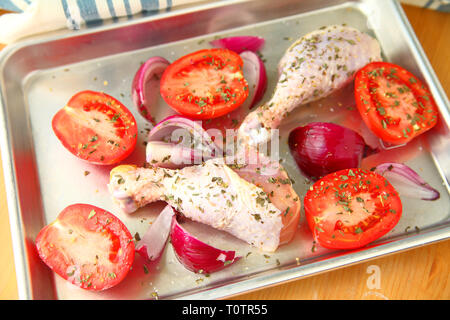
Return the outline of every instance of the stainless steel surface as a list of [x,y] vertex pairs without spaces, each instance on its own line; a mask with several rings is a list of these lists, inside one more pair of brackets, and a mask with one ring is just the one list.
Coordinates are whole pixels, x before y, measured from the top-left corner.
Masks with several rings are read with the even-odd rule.
[[[246,291],[303,277],[445,239],[450,238],[449,167],[449,103],[398,2],[389,0],[338,1],[334,0],[282,0],[234,1],[230,0],[181,10],[114,25],[106,25],[97,29],[65,34],[53,34],[16,44],[3,50],[0,57],[1,112],[0,121],[1,146],[20,299],[139,299],[154,298],[155,291],[161,299],[211,299],[222,298]],[[188,272],[178,263],[169,244],[159,262],[149,266],[150,274],[144,274],[143,262],[137,254],[131,273],[115,288],[99,293],[88,292],[73,286],[52,273],[38,258],[34,246],[34,239],[41,228],[53,220],[65,206],[75,203],[89,203],[106,209],[118,216],[132,232],[143,234],[162,206],[158,204],[144,208],[132,215],[123,214],[112,202],[106,188],[110,167],[98,167],[79,161],[63,148],[52,132],[51,119],[75,92],[87,89],[107,92],[122,101],[134,114],[139,126],[138,148],[125,162],[140,164],[144,162],[144,142],[148,125],[136,111],[130,97],[131,81],[141,62],[154,55],[160,55],[172,60],[194,50],[209,47],[208,40],[227,35],[259,35],[267,39],[263,51],[269,78],[266,100],[276,83],[276,66],[284,51],[299,36],[325,25],[344,23],[378,37],[386,60],[402,65],[425,80],[429,85],[441,112],[440,124],[428,134],[428,148],[419,145],[415,156],[406,162],[441,192],[441,199],[433,202],[404,199],[404,215],[392,232],[365,249],[350,252],[327,250],[318,247],[314,251],[310,232],[302,219],[298,233],[293,241],[268,257],[231,236],[194,223],[186,226],[202,239],[223,249],[236,249],[244,258],[229,268],[208,277]],[[355,111],[347,110],[339,116],[336,105],[352,105],[351,96],[343,94],[332,99],[326,99],[294,113],[282,127],[282,155],[286,169],[296,182],[294,187],[302,198],[310,184],[298,173],[285,143],[288,132],[294,127],[315,119],[339,122]],[[170,113],[162,102],[155,114],[158,120]],[[91,173],[84,177],[84,171]]]

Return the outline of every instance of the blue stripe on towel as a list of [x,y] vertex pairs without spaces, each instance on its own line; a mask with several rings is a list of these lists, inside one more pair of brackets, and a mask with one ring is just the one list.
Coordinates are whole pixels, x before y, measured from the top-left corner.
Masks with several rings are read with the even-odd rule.
[[169,11],[171,11],[172,5],[173,7],[172,0],[167,0],[167,5],[166,9],[167,13]]
[[116,22],[118,21],[118,18],[115,11],[113,0],[107,0],[107,3],[109,11],[111,15],[113,21]]
[[66,0],[61,0],[61,4],[62,4],[65,15],[67,19],[70,19],[71,17],[70,11],[69,10],[68,5]]
[[428,0],[424,5],[425,8],[432,9],[439,11],[446,12],[450,12],[450,4],[448,1],[444,0]]
[[438,10],[443,12],[447,12],[450,13],[450,3],[448,4],[442,3],[444,4],[440,4],[437,9]]
[[98,12],[97,5],[95,1],[96,0],[77,0],[77,4],[79,8],[81,17],[83,18],[85,22],[87,27],[97,26],[103,24],[103,21],[100,16]]
[[159,1],[157,0],[140,0],[143,12],[144,11],[159,11]]
[[79,29],[80,27],[78,23],[72,18],[69,7],[67,1],[68,0],[61,0],[61,3],[67,20],[67,24],[70,29],[75,30]]
[[128,19],[131,19],[132,18],[132,14],[131,7],[129,1],[130,0],[123,0],[127,15]]
[[0,8],[10,11],[18,12],[22,12],[22,10],[14,4],[14,2],[10,0],[0,0]]
[[424,6],[425,8],[429,8],[434,2],[434,0],[429,0]]

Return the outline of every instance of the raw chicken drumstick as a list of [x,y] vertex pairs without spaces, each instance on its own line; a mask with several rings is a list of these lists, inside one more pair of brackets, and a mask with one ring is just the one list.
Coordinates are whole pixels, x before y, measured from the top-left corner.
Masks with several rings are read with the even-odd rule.
[[354,73],[372,61],[381,61],[381,55],[379,43],[374,38],[351,27],[334,25],[311,32],[299,39],[288,49],[279,63],[278,69],[280,76],[274,94],[269,101],[252,112],[245,118],[239,129],[239,139],[250,145],[257,145],[269,141],[271,137],[270,129],[276,129],[282,120],[296,107],[325,97],[349,83],[352,79]]
[[253,184],[246,181],[226,165],[222,164],[219,159],[211,159],[200,165],[187,167],[177,170],[153,167],[149,168],[142,168],[126,165],[118,166],[111,171],[109,189],[114,198],[125,211],[132,212],[138,208],[159,200],[165,201],[185,216],[195,221],[209,225],[217,229],[225,231],[265,251],[274,252],[280,243],[280,235],[283,225],[281,212],[269,199],[267,194],[260,188]]

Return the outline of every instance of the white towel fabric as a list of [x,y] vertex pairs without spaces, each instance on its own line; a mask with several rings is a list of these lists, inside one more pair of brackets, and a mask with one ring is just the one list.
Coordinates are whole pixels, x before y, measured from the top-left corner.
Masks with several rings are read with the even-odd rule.
[[[0,8],[16,12],[0,16],[0,43],[8,44],[29,36],[50,31],[66,28],[77,30],[83,27],[94,27],[102,24],[107,20],[117,21],[121,18],[130,19],[137,16],[157,14],[162,11],[168,11],[175,7],[195,3],[222,1],[226,0],[0,0]],[[402,2],[442,11],[450,12],[450,0],[401,0]]]

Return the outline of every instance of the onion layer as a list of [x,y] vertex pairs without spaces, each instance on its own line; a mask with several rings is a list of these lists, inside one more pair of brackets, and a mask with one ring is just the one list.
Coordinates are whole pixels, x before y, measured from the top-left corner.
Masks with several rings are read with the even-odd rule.
[[136,73],[132,83],[132,98],[134,103],[138,108],[141,115],[148,120],[153,123],[154,120],[150,113],[151,108],[156,104],[160,92],[159,88],[161,75],[170,64],[170,62],[161,57],[151,57],[140,67]]
[[249,106],[250,109],[263,98],[264,95],[267,88],[267,76],[265,66],[263,62],[258,55],[253,52],[249,51],[243,51],[240,55],[244,63],[243,68],[243,72],[244,76],[248,83],[249,87],[249,95],[245,104]]
[[239,54],[244,51],[249,51],[256,52],[262,48],[265,42],[263,38],[255,36],[236,36],[232,37],[228,37],[214,40],[209,43],[215,47],[228,49],[233,51]]
[[385,177],[394,187],[399,193],[402,196],[424,200],[436,200],[440,198],[440,193],[429,185],[419,174],[406,165],[398,163],[384,163],[379,165],[375,168],[375,172]]
[[171,235],[171,242],[176,256],[180,263],[189,270],[196,273],[205,273],[209,274],[221,270],[237,261],[240,258],[235,256],[235,251],[226,251],[215,248],[199,240],[191,235],[183,228],[178,224],[175,215],[172,219]]
[[[149,134],[146,152],[146,161],[152,165],[170,168],[176,168],[185,165],[197,163],[196,160],[200,161],[212,158],[221,153],[221,148],[214,143],[211,137],[203,128],[200,122],[193,121],[185,117],[176,115],[168,117],[159,123],[151,130]],[[178,143],[181,137],[183,141]]]
[[304,174],[314,180],[331,173],[344,169],[359,167],[365,151],[368,148],[360,135],[352,130],[333,123],[315,122],[295,129],[290,133],[288,142],[292,154],[297,164]]
[[168,205],[164,208],[156,219],[146,232],[142,239],[141,239],[136,247],[136,251],[143,257],[148,260],[152,261],[157,259],[161,254],[164,248],[171,229],[172,218],[175,214],[175,213],[172,207]]

